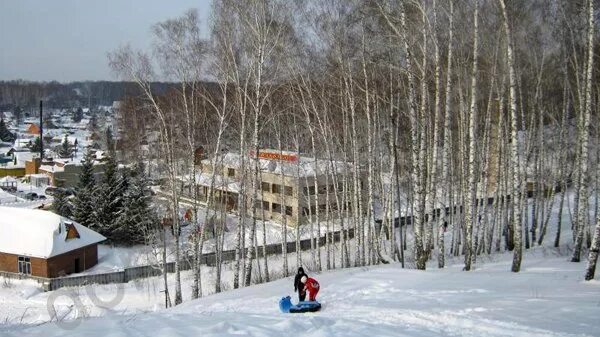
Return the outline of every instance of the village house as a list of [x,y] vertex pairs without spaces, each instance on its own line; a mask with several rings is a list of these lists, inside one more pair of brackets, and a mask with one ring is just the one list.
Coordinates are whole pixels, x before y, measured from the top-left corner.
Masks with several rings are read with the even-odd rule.
[[13,161],[10,161],[0,164],[0,177],[8,177],[6,176],[15,177],[23,177],[26,173],[25,165],[19,163],[15,164]]
[[[57,187],[72,188],[76,187],[79,181],[82,170],[82,165],[80,161],[73,161],[69,159],[55,159],[49,163],[43,163],[39,166],[38,173],[47,175],[50,183],[50,185]],[[99,180],[99,176],[103,175],[104,169],[104,163],[94,161],[94,173],[96,180]]]
[[27,133],[31,135],[39,135],[41,131],[40,128],[37,124],[33,123],[29,124],[29,125],[27,129]]
[[15,273],[39,277],[53,278],[73,273],[79,273],[96,265],[98,261],[97,245],[107,238],[71,220],[48,211],[19,208],[0,207],[0,272]]

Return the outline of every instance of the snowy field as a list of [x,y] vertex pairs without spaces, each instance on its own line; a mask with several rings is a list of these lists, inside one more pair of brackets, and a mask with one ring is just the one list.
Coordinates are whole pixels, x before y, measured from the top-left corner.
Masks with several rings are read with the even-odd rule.
[[[464,273],[460,259],[448,261],[452,264],[443,270],[436,269],[433,262],[427,271],[401,269],[399,264],[332,271],[312,275],[320,281],[322,288],[318,298],[323,304],[322,312],[306,314],[281,314],[277,305],[279,297],[293,293],[293,281],[291,277],[268,283],[209,296],[171,309],[162,309],[161,281],[132,283],[125,285],[126,296],[121,303],[113,308],[92,308],[94,316],[101,315],[105,317],[70,320],[39,324],[48,318],[44,310],[50,293],[40,293],[33,284],[21,281],[11,288],[0,288],[0,311],[12,305],[4,302],[19,301],[21,311],[14,310],[12,322],[0,327],[0,335],[7,336],[157,336],[232,336],[237,335],[262,336],[494,336],[600,336],[600,281],[583,282],[585,263],[568,263],[568,252],[539,247],[526,254],[521,273],[510,273],[511,254],[481,258],[475,271]],[[115,297],[117,285],[95,286],[98,297],[107,302]],[[65,293],[56,302],[72,309],[73,302]],[[93,306],[83,289],[75,290],[86,306]],[[15,324],[23,317],[31,323],[26,325]],[[38,321],[32,320],[37,309]],[[24,308],[30,308],[30,313],[22,313]],[[184,274],[184,280],[189,278],[190,274]]]

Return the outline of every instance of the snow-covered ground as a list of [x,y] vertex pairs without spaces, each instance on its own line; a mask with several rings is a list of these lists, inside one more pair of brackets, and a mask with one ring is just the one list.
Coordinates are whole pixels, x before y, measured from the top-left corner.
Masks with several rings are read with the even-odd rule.
[[[397,264],[312,273],[310,252],[302,252],[303,263],[309,274],[320,281],[322,289],[318,297],[323,304],[322,312],[309,314],[281,314],[276,304],[281,296],[292,295],[293,286],[291,277],[238,290],[213,295],[215,287],[215,268],[202,266],[202,287],[205,298],[190,301],[193,276],[191,271],[182,272],[183,304],[172,309],[164,309],[163,283],[159,276],[125,284],[93,285],[44,293],[36,282],[0,279],[0,336],[127,336],[131,335],[218,336],[248,335],[253,336],[458,336],[600,336],[600,280],[585,282],[583,278],[586,263],[570,263],[571,245],[570,214],[564,207],[561,248],[553,248],[551,239],[546,239],[544,245],[525,250],[521,273],[509,272],[513,254],[509,252],[478,256],[474,271],[462,271],[463,257],[448,257],[446,269],[437,269],[435,258],[429,263],[427,271],[403,269]],[[140,248],[115,249],[103,247],[100,251],[100,266],[108,267],[104,272],[123,265],[140,263],[147,254]],[[269,256],[269,267],[272,280],[281,277],[282,256]],[[231,290],[232,264],[224,264],[222,278],[223,290]],[[555,206],[547,235],[554,238],[557,211]],[[295,253],[288,257],[291,271],[297,267]],[[168,274],[171,297],[174,293],[174,274]],[[339,261],[339,245],[333,251]],[[274,240],[279,229],[272,227]],[[253,277],[258,271],[259,264],[255,263]],[[321,255],[325,262],[325,254],[322,246]],[[412,258],[409,250],[406,258]]]
[[[129,247],[123,247],[104,245],[99,245],[99,260],[97,265],[81,274],[95,274],[115,271],[127,267],[157,264],[162,260],[160,247],[155,247],[140,245]],[[279,243],[283,241],[282,225],[271,221],[265,221],[264,232],[263,230],[262,221],[258,221],[256,231],[256,244],[262,246],[264,241],[268,244]],[[239,223],[239,218],[232,214],[226,214],[227,229],[224,240],[224,250],[235,250],[236,230]],[[182,228],[182,247],[191,257],[194,248],[189,244],[188,238],[194,229],[194,225],[188,225]],[[167,232],[168,242],[167,261],[175,261],[174,241],[170,232]],[[211,253],[215,251],[214,237],[206,236],[203,249],[203,253]],[[310,226],[300,226],[299,231],[300,239],[310,239]],[[287,232],[287,242],[295,242],[297,234],[296,228],[288,227]],[[245,242],[247,247],[251,246],[250,234],[248,229]],[[332,230],[339,230],[339,225],[337,221],[332,221],[331,226]],[[325,221],[323,222],[320,229],[321,236],[325,235],[326,231]],[[201,208],[199,218],[204,221],[205,208]],[[314,229],[314,236],[318,237],[319,232],[315,224]],[[247,226],[251,225],[249,218]]]
[[[322,312],[306,314],[280,314],[277,304],[280,297],[293,293],[292,277],[268,283],[210,296],[194,301],[188,301],[172,309],[161,309],[162,301],[160,282],[125,285],[126,296],[119,306],[93,309],[102,312],[103,317],[48,323],[40,325],[13,325],[22,319],[29,322],[31,313],[15,313],[10,325],[0,326],[0,335],[7,336],[198,336],[232,336],[237,335],[260,336],[490,336],[598,336],[600,332],[600,281],[583,282],[584,263],[568,263],[567,252],[539,247],[527,254],[521,273],[510,273],[510,253],[483,259],[474,271],[464,272],[459,258],[447,268],[440,270],[433,267],[427,271],[402,269],[399,264],[340,270],[311,275],[320,281],[322,288],[318,298],[323,304]],[[27,287],[25,282],[18,287],[0,289],[0,301],[20,300],[25,308],[38,304],[44,307],[51,293],[38,293],[33,286]],[[116,285],[96,286],[95,291],[102,300],[109,301],[117,295]],[[90,305],[87,291],[80,289],[71,295],[80,295],[82,303]],[[55,302],[64,305],[75,303],[65,293]],[[5,308],[7,303],[0,303],[0,307]]]
[[[35,186],[20,179],[19,178],[17,185],[17,192],[11,193],[1,190],[0,191],[0,206],[14,207],[19,208],[37,208],[50,203],[53,201],[53,197],[45,194],[46,185],[40,186]],[[24,198],[27,193],[35,193],[38,195],[44,195],[45,199],[28,200]]]

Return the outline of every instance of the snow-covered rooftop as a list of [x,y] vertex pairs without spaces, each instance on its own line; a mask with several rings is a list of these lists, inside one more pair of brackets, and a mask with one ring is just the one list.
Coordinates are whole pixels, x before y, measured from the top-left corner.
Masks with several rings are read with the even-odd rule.
[[[260,171],[276,174],[282,173],[287,176],[313,176],[326,174],[328,169],[337,171],[339,173],[343,173],[350,169],[350,163],[345,163],[341,161],[333,161],[333,166],[332,168],[330,160],[299,156],[295,152],[283,151],[281,155],[297,158],[294,160],[267,159],[259,158]],[[219,157],[217,161],[217,165],[221,164],[227,167],[231,167],[235,168],[240,166],[241,158],[240,154],[228,152],[224,155]],[[202,164],[211,164],[211,159],[203,159]],[[247,158],[247,165],[252,165],[252,159],[249,155]],[[278,150],[270,150],[264,152],[279,154]]]
[[7,177],[0,178],[0,183],[12,183],[17,182],[17,179],[11,176],[5,176]]
[[[43,258],[48,258],[63,254],[67,252],[104,241],[105,237],[69,219],[48,211],[6,207],[0,207],[0,252],[10,254]],[[79,234],[80,238],[67,239],[67,231],[66,224],[73,224]]]
[[1,148],[0,146],[0,156],[2,156],[6,155],[9,151],[13,149],[13,147],[12,146],[6,147],[2,146]]
[[[239,183],[228,177],[224,177],[219,175],[214,175],[214,186],[222,190],[226,190],[232,192],[238,193],[240,188]],[[211,186],[212,180],[212,174],[198,173],[195,178],[195,181],[197,185]],[[188,184],[192,182],[192,175],[186,175],[179,178]]]
[[41,165],[39,168],[40,171],[51,172],[64,172],[64,166],[52,165]]

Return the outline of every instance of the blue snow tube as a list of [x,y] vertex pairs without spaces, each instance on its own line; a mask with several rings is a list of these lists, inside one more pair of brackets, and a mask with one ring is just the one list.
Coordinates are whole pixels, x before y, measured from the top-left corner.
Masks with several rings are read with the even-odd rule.
[[321,304],[316,301],[301,301],[296,305],[292,305],[290,296],[286,296],[279,301],[279,305],[280,309],[283,313],[294,313],[315,312],[321,310]]
[[290,295],[285,297],[281,298],[279,302],[279,306],[280,310],[284,313],[289,313],[292,306]]

